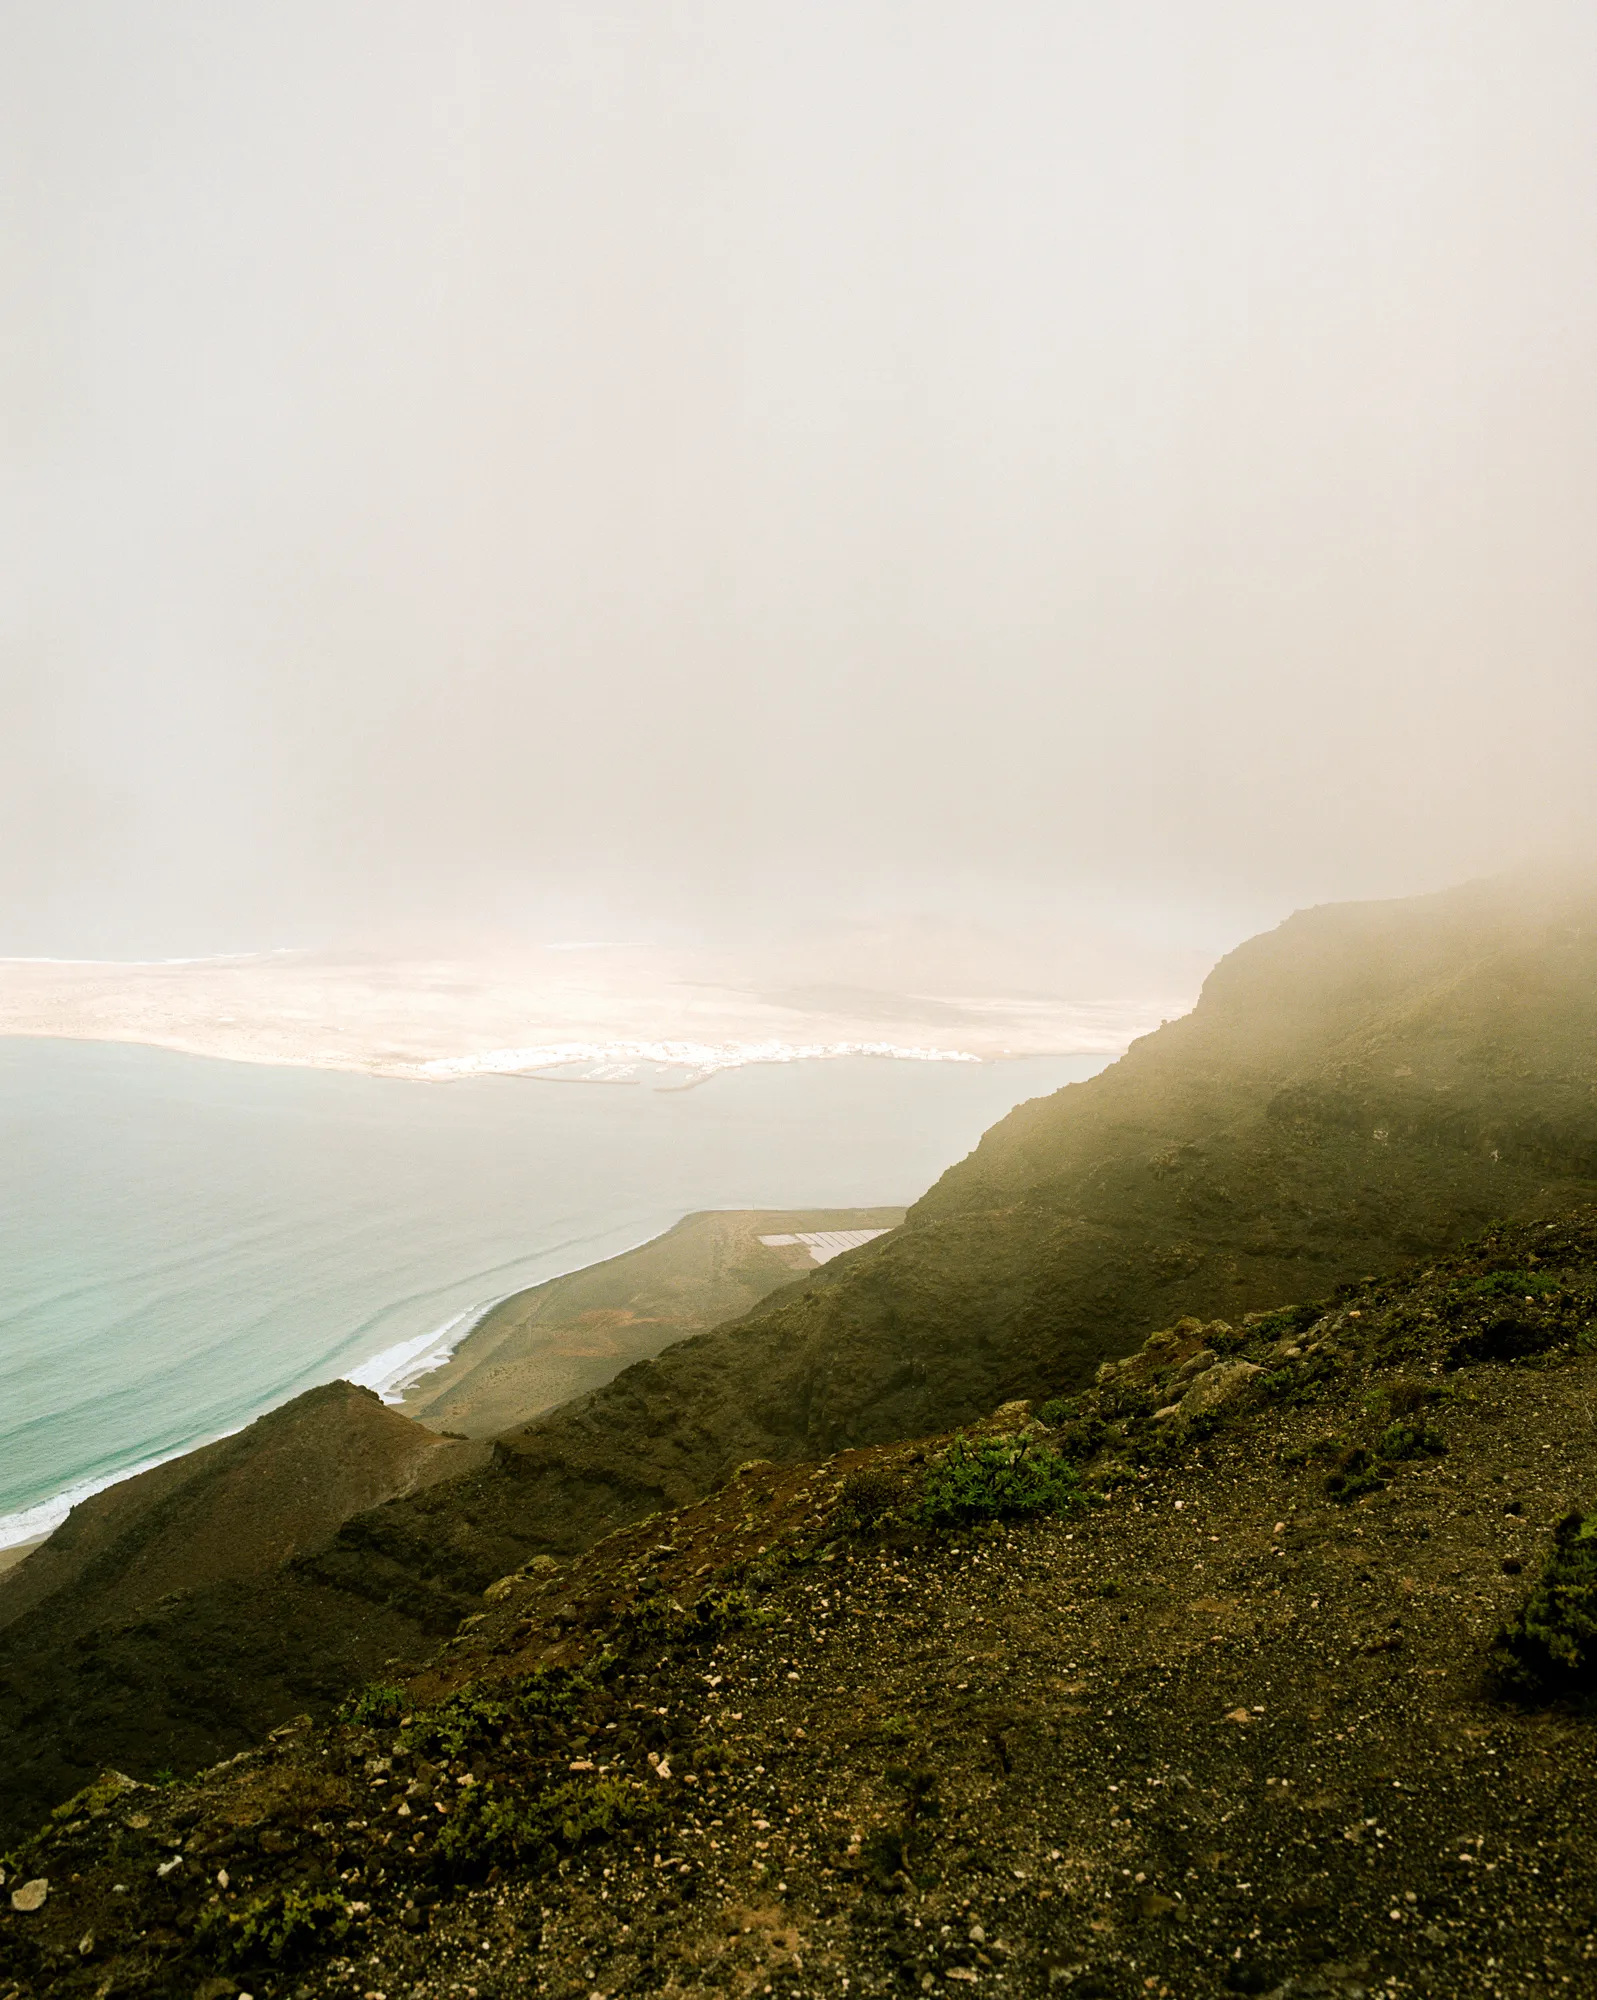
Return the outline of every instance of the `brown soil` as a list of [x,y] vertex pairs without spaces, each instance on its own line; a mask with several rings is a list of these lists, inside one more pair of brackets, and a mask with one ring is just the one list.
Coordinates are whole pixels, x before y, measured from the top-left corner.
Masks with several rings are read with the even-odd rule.
[[314,1589],[298,1582],[295,1561],[326,1543],[344,1521],[398,1495],[422,1493],[436,1480],[453,1481],[490,1454],[486,1445],[441,1439],[381,1404],[371,1391],[336,1382],[308,1392],[236,1434],[115,1486],[79,1505],[55,1534],[0,1580],[0,1839],[27,1825],[106,1762],[127,1763],[143,1777],[160,1768],[189,1769],[245,1744],[311,1701],[329,1706],[346,1687],[397,1655],[414,1656],[415,1623],[366,1604],[328,1620]]

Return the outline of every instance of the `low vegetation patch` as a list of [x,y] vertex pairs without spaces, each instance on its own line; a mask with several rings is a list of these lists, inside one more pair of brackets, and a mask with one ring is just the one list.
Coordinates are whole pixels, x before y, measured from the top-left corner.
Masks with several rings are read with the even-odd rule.
[[635,1644],[640,1642],[670,1644],[714,1641],[736,1631],[754,1629],[769,1622],[773,1615],[746,1587],[710,1586],[687,1608],[672,1600],[650,1598],[631,1607],[623,1616],[622,1627],[627,1639]]
[[884,1468],[865,1464],[850,1472],[843,1482],[837,1509],[837,1525],[846,1532],[869,1533],[891,1516],[904,1497],[903,1480]]
[[1307,1331],[1325,1315],[1327,1307],[1321,1302],[1307,1302],[1251,1316],[1245,1322],[1246,1337],[1250,1338],[1275,1341],[1288,1339]]
[[1108,1425],[1098,1416],[1081,1417],[1075,1414],[1072,1405],[1060,1401],[1045,1405],[1038,1413],[1040,1420],[1054,1428],[1054,1435],[1050,1440],[1053,1449],[1077,1467],[1086,1463],[1102,1448],[1108,1434]]
[[945,1530],[983,1522],[1042,1514],[1062,1515],[1086,1504],[1077,1468],[1051,1444],[1025,1443],[1010,1439],[971,1441],[960,1437],[926,1472],[913,1516],[926,1527]]
[[636,1785],[605,1776],[566,1781],[530,1797],[491,1781],[467,1792],[443,1828],[434,1853],[447,1873],[475,1876],[494,1866],[550,1867],[563,1856],[606,1839],[624,1828],[637,1829],[658,1817],[658,1806]]
[[238,1909],[216,1906],[205,1912],[196,1928],[196,1940],[209,1957],[226,1969],[265,1965],[277,1967],[300,1963],[318,1949],[341,1940],[349,1930],[352,1915],[345,1897],[336,1891],[316,1891],[299,1888],[279,1888],[260,1895]]
[[1381,1434],[1376,1445],[1376,1453],[1382,1459],[1393,1462],[1445,1454],[1447,1447],[1442,1433],[1433,1425],[1412,1417],[1393,1422]]
[[1346,1505],[1383,1488],[1387,1483],[1383,1470],[1366,1446],[1350,1445],[1336,1452],[1324,1483],[1326,1496],[1338,1504]]
[[1523,1699],[1572,1698],[1588,1704],[1597,1698],[1597,1512],[1577,1513],[1566,1516],[1555,1531],[1554,1546],[1543,1571],[1518,1615],[1501,1629],[1494,1646],[1493,1676],[1501,1693]]
[[513,1684],[472,1682],[436,1705],[417,1711],[403,1731],[399,1742],[405,1754],[451,1758],[503,1738],[507,1731],[538,1724],[562,1724],[575,1718],[593,1691],[586,1677],[563,1668],[539,1668]]
[[372,1683],[348,1699],[339,1710],[340,1718],[356,1727],[381,1729],[397,1726],[405,1713],[405,1693],[402,1687],[389,1683]]
[[1530,1302],[1555,1295],[1563,1289],[1562,1281],[1554,1274],[1517,1268],[1493,1271],[1476,1279],[1463,1281],[1451,1288],[1447,1298],[1453,1302],[1508,1300]]

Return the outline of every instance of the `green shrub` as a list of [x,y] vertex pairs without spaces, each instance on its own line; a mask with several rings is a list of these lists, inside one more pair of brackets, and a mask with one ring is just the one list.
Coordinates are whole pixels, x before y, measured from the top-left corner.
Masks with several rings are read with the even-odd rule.
[[1324,1484],[1326,1495],[1337,1504],[1349,1504],[1366,1494],[1383,1488],[1386,1482],[1368,1450],[1361,1446],[1352,1446],[1339,1454]]
[[1059,1427],[1050,1442],[1052,1446],[1062,1457],[1079,1466],[1088,1462],[1101,1448],[1108,1433],[1107,1426],[1099,1419],[1090,1417],[1067,1422]]
[[1589,1701],[1597,1695],[1597,1512],[1582,1515],[1571,1513],[1556,1527],[1551,1556],[1517,1616],[1500,1630],[1494,1643],[1494,1677],[1500,1692],[1523,1699],[1571,1696]]
[[1279,1340],[1307,1331],[1325,1315],[1326,1307],[1322,1304],[1309,1302],[1249,1316],[1245,1323],[1246,1337],[1250,1339]]
[[519,1680],[469,1684],[438,1704],[416,1712],[399,1740],[408,1754],[455,1757],[472,1748],[500,1739],[508,1729],[543,1722],[566,1723],[576,1716],[593,1690],[587,1678],[567,1668],[540,1668]]
[[1495,1301],[1506,1299],[1518,1301],[1545,1297],[1563,1290],[1563,1281],[1554,1275],[1526,1270],[1510,1269],[1497,1271],[1474,1280],[1463,1282],[1451,1288],[1450,1298],[1458,1301],[1481,1300]]
[[757,1628],[773,1621],[774,1611],[760,1604],[746,1588],[711,1586],[690,1606],[685,1608],[670,1600],[648,1599],[629,1608],[622,1616],[622,1630],[633,1643],[669,1644],[711,1641],[737,1630]]
[[1399,1461],[1427,1456],[1440,1456],[1446,1453],[1446,1443],[1440,1431],[1433,1426],[1411,1417],[1391,1424],[1382,1433],[1375,1447],[1379,1456],[1387,1461]]
[[1104,1416],[1113,1420],[1137,1419],[1149,1415],[1163,1402],[1167,1385],[1111,1380],[1098,1391],[1099,1408]]
[[867,1465],[852,1470],[844,1480],[838,1503],[838,1524],[847,1531],[867,1532],[888,1518],[903,1498],[903,1480],[882,1467]]
[[913,1514],[927,1527],[946,1529],[1040,1513],[1064,1514],[1086,1504],[1076,1467],[1051,1445],[1027,1444],[1000,1438],[973,1442],[960,1438],[927,1470]]
[[215,1905],[204,1913],[196,1930],[196,1939],[206,1954],[222,1965],[239,1967],[264,1963],[281,1966],[302,1961],[312,1950],[341,1940],[349,1930],[350,1914],[346,1899],[337,1892],[292,1888],[271,1890],[238,1909]]
[[550,1866],[562,1856],[605,1839],[624,1828],[638,1828],[658,1817],[659,1808],[651,1798],[624,1782],[606,1777],[571,1779],[529,1799],[502,1789],[492,1781],[469,1789],[446,1822],[433,1851],[444,1868],[457,1873],[479,1873],[494,1865]]
[[755,1628],[771,1622],[775,1615],[774,1609],[760,1605],[747,1589],[711,1587],[680,1615],[680,1636],[686,1639],[713,1639],[734,1631]]
[[339,1711],[341,1719],[357,1727],[383,1729],[397,1725],[405,1711],[405,1692],[399,1685],[388,1683],[372,1683],[345,1701]]

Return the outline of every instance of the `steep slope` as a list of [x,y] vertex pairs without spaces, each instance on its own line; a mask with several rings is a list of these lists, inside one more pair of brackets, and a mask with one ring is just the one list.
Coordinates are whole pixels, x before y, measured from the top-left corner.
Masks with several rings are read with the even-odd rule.
[[[57,1795],[100,1760],[182,1769],[301,1708],[324,1715],[341,1690],[383,1658],[415,1662],[476,1609],[483,1588],[536,1551],[567,1558],[628,1521],[696,1499],[747,1460],[795,1461],[950,1429],[1010,1400],[1068,1393],[1155,1327],[1188,1315],[1233,1320],[1454,1246],[1489,1217],[1546,1215],[1597,1193],[1597,896],[1589,885],[1491,884],[1407,902],[1309,911],[1218,966],[1194,1015],[1144,1039],[1111,1071],[1012,1113],[912,1211],[903,1229],[849,1254],[742,1320],[678,1344],[562,1409],[500,1437],[480,1468],[349,1517],[326,1541],[251,1586],[193,1591],[63,1657],[18,1628],[0,1646],[14,1813]],[[194,1660],[224,1660],[208,1702],[195,1685]]]
[[506,1437],[490,1479],[507,1528],[555,1550],[573,1548],[644,1501],[680,1503],[747,1458],[803,1456],[946,1428],[1010,1398],[1068,1389],[1152,1326],[1185,1315],[1238,1317],[1454,1245],[1492,1215],[1531,1215],[1597,1190],[1597,889],[1496,882],[1411,901],[1313,910],[1239,949],[1216,968],[1193,1015],[1145,1038],[1101,1076],[1017,1108],[911,1210],[904,1228],[839,1260],[796,1294],[623,1374],[605,1389]]
[[296,1586],[292,1564],[300,1554],[324,1545],[346,1518],[441,1479],[454,1479],[489,1453],[485,1445],[441,1438],[389,1409],[369,1390],[338,1382],[313,1389],[234,1435],[130,1479],[82,1503],[43,1546],[0,1581],[0,1827],[13,1826],[52,1803],[101,1761],[120,1758],[142,1771],[184,1767],[253,1741],[308,1699],[324,1702],[417,1643],[415,1621],[367,1602]]
[[536,1564],[495,1584],[470,1630],[421,1676],[369,1689],[327,1730],[304,1724],[187,1786],[99,1785],[5,1862],[21,1903],[0,1915],[0,1966],[21,2000],[77,1994],[477,1994],[901,1994],[976,1989],[1099,2000],[1170,1996],[1588,1995],[1597,1990],[1597,1831],[1590,1808],[1597,1761],[1597,1628],[1565,1576],[1597,1483],[1590,1414],[1597,1377],[1597,1211],[1492,1232],[1455,1259],[1242,1327],[1188,1320],[1161,1332],[1069,1404],[999,1409],[965,1438],[866,1448],[820,1464],[755,1467],[688,1509],[623,1530],[569,1565]]
[[22,1566],[0,1578],[0,1628],[47,1603],[62,1636],[94,1623],[131,1618],[173,1591],[272,1572],[295,1555],[324,1542],[344,1520],[390,1498],[460,1474],[487,1455],[483,1447],[441,1438],[384,1406],[376,1393],[341,1381],[314,1388],[234,1434],[110,1487],[75,1506],[67,1521]]

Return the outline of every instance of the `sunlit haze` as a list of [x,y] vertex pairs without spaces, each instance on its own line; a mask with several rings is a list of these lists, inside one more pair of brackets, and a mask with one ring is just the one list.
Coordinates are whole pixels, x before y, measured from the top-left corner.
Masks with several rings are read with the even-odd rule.
[[0,953],[132,957],[402,940],[707,944],[815,925],[945,919],[1012,934],[1092,925],[1201,956],[1309,901],[1417,891],[1585,838],[1596,700],[1597,13],[1565,0],[1244,0],[779,6],[748,0],[200,4],[181,0],[58,0],[0,11],[5,237]]

